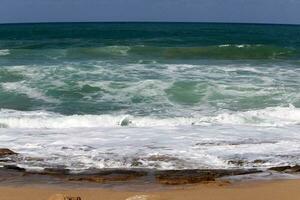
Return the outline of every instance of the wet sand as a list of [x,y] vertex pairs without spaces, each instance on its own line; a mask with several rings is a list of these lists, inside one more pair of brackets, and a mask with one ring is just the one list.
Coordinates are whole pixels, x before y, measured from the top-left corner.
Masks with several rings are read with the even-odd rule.
[[[173,187],[166,189],[154,191],[148,191],[148,188],[144,188],[149,192],[138,191],[136,192],[129,189],[121,189],[87,188],[65,188],[62,186],[57,187],[55,186],[18,186],[0,187],[0,200],[48,200],[52,196],[56,194],[63,194],[70,197],[81,197],[81,200],[203,200],[280,200],[299,200],[300,194],[300,180],[282,180],[280,181],[256,182],[237,184],[225,184],[220,185],[215,183],[207,184],[202,184],[191,186],[183,186]],[[57,200],[61,200],[58,197]]]

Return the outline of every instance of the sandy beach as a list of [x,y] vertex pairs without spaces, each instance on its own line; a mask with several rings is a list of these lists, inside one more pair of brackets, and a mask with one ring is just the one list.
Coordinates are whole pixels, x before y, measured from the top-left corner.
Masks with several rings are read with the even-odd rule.
[[299,183],[300,185],[300,180],[286,180],[280,181],[246,183],[235,185],[219,185],[214,183],[180,187],[148,192],[124,190],[87,188],[72,188],[39,186],[9,187],[0,187],[0,200],[51,200],[49,199],[58,200],[62,199],[56,194],[62,194],[75,199],[79,197],[83,200],[148,200],[202,200],[283,200],[298,200],[300,194]]

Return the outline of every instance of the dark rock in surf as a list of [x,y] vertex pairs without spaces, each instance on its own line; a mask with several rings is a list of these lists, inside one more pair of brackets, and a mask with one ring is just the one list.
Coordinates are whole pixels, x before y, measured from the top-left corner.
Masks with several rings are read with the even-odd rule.
[[17,171],[22,172],[24,172],[27,171],[23,168],[19,167],[16,165],[4,165],[3,168],[5,169]]
[[300,172],[300,165],[296,165],[292,167],[289,169],[291,172],[297,173],[295,172]]
[[137,167],[142,165],[144,164],[140,161],[138,160],[140,159],[133,159],[131,163],[132,168],[133,167]]
[[258,170],[223,170],[213,169],[209,170],[172,170],[160,171],[156,172],[155,177],[158,182],[162,184],[173,185],[190,184],[199,183],[203,183],[215,181],[218,177],[219,178],[226,176],[242,175],[256,173],[261,172]]
[[291,169],[291,166],[277,166],[279,167],[275,167],[269,168],[269,170],[279,172],[283,172],[289,169]]
[[70,170],[65,168],[45,168],[41,173],[45,175],[63,175],[61,176],[65,175],[68,175],[70,172]]
[[256,164],[263,164],[267,162],[264,160],[256,159],[258,160],[254,160],[253,163]]
[[300,172],[300,166],[298,165],[294,165],[296,166],[282,166],[269,168],[269,170],[280,172],[289,173],[296,173]]
[[231,165],[234,165],[238,167],[241,167],[248,164],[260,165],[261,164],[266,163],[266,161],[258,159],[253,161],[239,160],[229,160],[227,163]]
[[147,172],[143,171],[127,170],[103,170],[98,173],[92,174],[88,174],[72,175],[67,179],[70,181],[85,181],[99,183],[119,182],[124,182],[136,179],[147,175]]
[[244,160],[232,160],[228,161],[228,164],[238,166],[242,166],[246,163],[245,162]]
[[208,171],[188,170],[190,171],[184,170],[172,170],[170,171],[161,171],[156,173],[156,179],[159,183],[164,184],[171,185],[190,184],[195,183],[206,182],[215,181],[215,174],[212,173]]
[[17,155],[17,153],[9,149],[5,148],[0,148],[0,157],[10,156],[13,155]]

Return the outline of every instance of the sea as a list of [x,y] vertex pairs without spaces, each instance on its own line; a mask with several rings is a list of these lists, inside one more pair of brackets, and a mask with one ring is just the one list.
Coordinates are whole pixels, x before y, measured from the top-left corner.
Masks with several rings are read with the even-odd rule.
[[77,172],[92,169],[131,169],[135,168],[158,169],[229,169],[236,168],[247,169],[251,168],[266,169],[276,166],[300,164],[300,26],[282,25],[204,23],[122,23],[52,23],[30,24],[0,24],[0,148],[8,148],[20,154],[17,159],[0,161],[0,166],[10,163],[29,170],[40,170],[53,167],[63,167]]

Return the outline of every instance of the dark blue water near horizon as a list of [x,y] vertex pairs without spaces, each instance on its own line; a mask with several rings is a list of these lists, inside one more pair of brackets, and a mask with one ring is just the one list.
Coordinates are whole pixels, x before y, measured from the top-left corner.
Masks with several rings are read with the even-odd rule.
[[[300,26],[282,25],[244,24],[192,23],[42,23],[38,24],[4,24],[0,25],[0,38],[3,40],[7,39],[20,40],[75,39],[84,39],[94,41],[98,41],[93,45],[109,44],[114,43],[114,45],[119,44],[125,45],[127,41],[131,44],[139,45],[147,43],[152,44],[160,43],[161,47],[163,44],[170,45],[177,45],[188,46],[193,44],[193,46],[200,45],[213,45],[229,44],[257,44],[287,46],[296,47],[300,45],[300,40],[297,36],[300,30]],[[152,38],[161,39],[165,38],[171,40],[166,40],[165,43],[159,40],[146,40]]]

